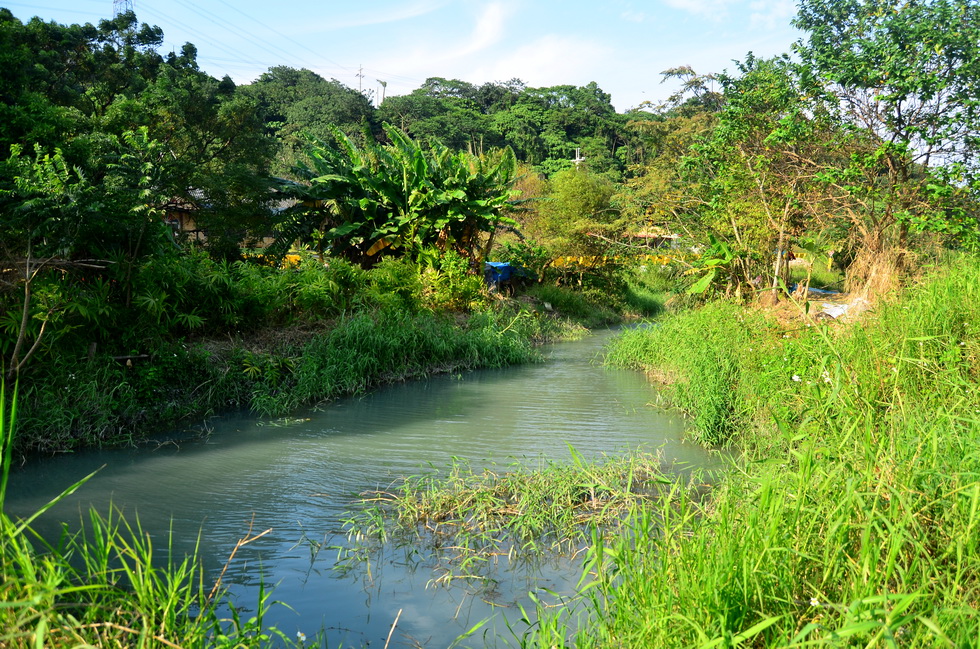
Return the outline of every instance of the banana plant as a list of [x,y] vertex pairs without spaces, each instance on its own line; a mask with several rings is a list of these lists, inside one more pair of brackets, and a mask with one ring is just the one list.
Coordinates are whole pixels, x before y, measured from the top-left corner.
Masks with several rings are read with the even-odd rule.
[[283,256],[295,239],[316,238],[319,255],[328,252],[368,266],[376,261],[382,253],[415,257],[426,247],[451,248],[467,256],[475,256],[481,233],[491,233],[499,224],[511,222],[501,213],[511,195],[510,188],[515,176],[516,160],[509,148],[486,158],[453,151],[436,142],[425,149],[401,130],[386,124],[384,128],[390,144],[382,145],[370,140],[360,146],[335,129],[333,146],[311,139],[307,152],[309,162],[298,165],[294,171],[304,182],[282,184],[283,192],[300,200],[297,206],[284,212],[271,253]]
[[721,273],[729,267],[736,256],[727,242],[718,239],[713,234],[709,234],[709,247],[702,256],[700,268],[691,269],[695,272],[702,270],[706,271],[694,284],[687,289],[687,294],[703,294],[721,277]]

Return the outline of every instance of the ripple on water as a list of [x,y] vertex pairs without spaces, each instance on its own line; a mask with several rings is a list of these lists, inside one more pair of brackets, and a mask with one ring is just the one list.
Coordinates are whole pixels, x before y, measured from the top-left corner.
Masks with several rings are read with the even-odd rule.
[[[190,441],[157,449],[81,453],[39,461],[12,474],[6,508],[13,514],[28,515],[76,479],[105,464],[98,476],[45,517],[52,529],[58,520],[77,521],[81,510],[91,505],[104,509],[109,502],[138,513],[144,528],[163,537],[172,526],[177,551],[191,551],[200,532],[202,559],[215,575],[251,522],[257,532],[271,527],[273,532],[239,552],[229,578],[243,605],[253,600],[260,573],[266,584],[277,584],[275,597],[294,609],[277,608],[268,619],[290,634],[300,629],[310,637],[321,627],[332,629],[329,646],[383,642],[398,611],[403,610],[392,646],[410,646],[410,640],[441,647],[481,619],[492,615],[494,632],[508,633],[500,612],[483,601],[487,593],[428,587],[432,570],[413,570],[398,552],[385,559],[371,582],[339,576],[330,569],[336,553],[325,549],[316,554],[312,543],[339,544],[342,517],[357,492],[387,486],[399,476],[415,474],[427,466],[444,467],[456,456],[476,464],[570,458],[569,444],[586,458],[638,448],[662,449],[666,459],[697,466],[711,461],[706,451],[683,441],[683,420],[648,406],[655,394],[640,374],[603,368],[593,360],[611,334],[605,332],[582,341],[552,346],[548,363],[468,373],[385,387],[362,397],[346,399],[271,421],[248,416],[226,416],[212,422],[214,431],[206,441]],[[518,601],[535,582],[561,592],[575,585],[565,579],[576,571],[561,564],[529,581],[526,575],[504,571],[493,595],[502,603]]]

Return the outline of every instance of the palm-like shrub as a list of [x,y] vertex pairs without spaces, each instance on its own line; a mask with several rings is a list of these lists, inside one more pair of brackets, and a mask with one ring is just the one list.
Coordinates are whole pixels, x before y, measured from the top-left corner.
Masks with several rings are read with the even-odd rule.
[[452,249],[475,261],[485,256],[487,244],[480,235],[493,232],[498,224],[510,222],[502,213],[508,201],[516,169],[516,160],[510,148],[483,157],[450,150],[436,141],[425,149],[394,126],[384,125],[390,144],[384,145],[369,141],[360,146],[335,129],[333,146],[312,138],[307,150],[308,162],[299,164],[294,171],[304,182],[284,182],[282,191],[300,200],[297,206],[284,212],[276,228],[276,240],[269,251],[282,256],[296,240],[314,240],[319,254],[329,253],[367,267],[373,265],[383,256],[409,256],[414,260],[424,248]]

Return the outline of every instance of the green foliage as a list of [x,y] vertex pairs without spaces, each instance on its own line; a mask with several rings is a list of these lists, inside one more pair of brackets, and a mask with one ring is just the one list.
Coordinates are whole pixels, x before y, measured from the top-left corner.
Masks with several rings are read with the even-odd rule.
[[528,88],[519,79],[476,86],[467,82],[433,77],[409,95],[385,98],[378,111],[380,120],[394,124],[414,137],[425,140],[436,139],[455,149],[481,153],[494,148],[510,147],[519,159],[549,175],[570,168],[577,149],[586,158],[591,170],[618,179],[634,146],[624,127],[625,119],[615,113],[610,96],[593,83],[580,87],[566,85],[543,88]]
[[[709,233],[708,238],[710,246],[698,259],[695,267],[703,270],[704,274],[686,289],[688,294],[704,294],[717,282],[722,278],[727,279],[726,275],[732,272],[732,268],[736,255],[725,241],[719,240]],[[723,285],[731,285],[731,281],[726,281]]]
[[[94,25],[60,25],[35,19],[23,25],[6,10],[0,15],[0,36],[8,62],[0,105],[0,151],[14,151],[14,158],[0,168],[0,204],[5,218],[19,214],[10,228],[21,233],[2,253],[5,259],[23,257],[29,243],[41,251],[41,223],[50,231],[53,217],[62,220],[49,246],[62,257],[106,259],[121,253],[130,259],[160,250],[167,234],[160,219],[165,205],[173,201],[197,206],[197,226],[209,229],[209,243],[227,248],[227,239],[263,229],[269,185],[265,178],[272,145],[255,114],[255,104],[237,92],[229,79],[219,82],[198,70],[193,45],[165,58],[156,52],[164,38],[159,28],[138,24],[132,12]],[[36,207],[43,208],[33,217],[34,240],[24,239],[22,219]],[[34,161],[21,158],[20,151],[35,150]]]
[[482,275],[473,273],[468,260],[452,250],[441,253],[435,248],[420,255],[422,290],[422,299],[425,307],[435,311],[457,311],[470,312],[486,306],[487,289]]
[[[873,281],[876,262],[895,248],[904,248],[915,232],[941,232],[966,246],[976,247],[977,228],[970,204],[975,204],[976,153],[980,123],[976,102],[980,80],[980,31],[977,4],[964,0],[932,0],[907,4],[888,0],[853,0],[839,3],[816,0],[803,2],[794,24],[808,34],[795,48],[805,66],[810,94],[824,97],[826,106],[836,115],[853,148],[846,165],[823,171],[822,179],[829,184],[835,212],[846,216],[860,236],[862,248],[852,269],[853,283]],[[902,255],[893,255],[895,264],[901,270]]]
[[[519,244],[515,251],[527,257],[540,282],[549,279],[565,285],[586,286],[611,293],[618,293],[616,274],[620,266],[618,255],[626,250],[618,242],[625,232],[628,223],[613,200],[616,189],[612,182],[583,168],[576,168],[557,173],[551,180],[548,194],[533,207],[533,211],[523,218],[524,228],[535,241],[540,241],[546,250],[550,263],[542,263],[540,251],[530,244],[522,248]],[[559,258],[565,258],[563,263],[556,263]]]
[[[0,607],[0,639],[5,647],[134,646],[150,648],[179,646],[268,647],[273,638],[291,644],[277,629],[264,627],[263,618],[269,606],[266,595],[260,592],[255,615],[244,622],[219,579],[209,591],[205,586],[203,568],[196,554],[178,557],[169,545],[162,554],[139,524],[128,522],[114,506],[106,515],[90,510],[81,530],[70,533],[66,527],[59,539],[45,541],[29,526],[41,514],[83,486],[94,473],[67,487],[61,494],[22,521],[0,511],[0,569],[4,606]],[[18,396],[16,388],[8,410],[5,382],[0,381],[0,510],[3,506],[15,439],[14,428]],[[221,618],[222,611],[231,611],[231,619]]]
[[607,296],[601,293],[577,290],[565,287],[548,284],[539,284],[528,289],[527,294],[542,303],[547,303],[554,311],[580,325],[589,328],[612,324],[619,321],[621,317],[608,303]]
[[[980,332],[976,327],[980,266],[975,259],[961,257],[926,282],[844,330],[811,328],[798,332],[753,328],[749,338],[737,333],[746,326],[741,310],[719,305],[708,312],[718,327],[734,332],[740,369],[732,386],[752,414],[739,427],[737,441],[743,452],[706,496],[700,480],[680,482],[653,507],[639,508],[631,520],[632,529],[610,543],[596,542],[585,559],[578,618],[570,606],[537,611],[546,618],[526,633],[522,646],[734,646],[793,647],[816,646],[971,646],[980,627],[970,601],[978,586],[977,528],[980,523],[980,458],[974,442],[980,428],[976,412]],[[678,319],[691,325],[665,337],[655,328],[634,335],[628,355],[655,369],[699,345],[704,333],[686,313]],[[663,350],[666,340],[686,346]]]
[[506,242],[496,249],[494,256],[496,261],[509,263],[528,272],[529,276],[535,280],[539,281],[545,276],[545,272],[552,259],[551,255],[545,247],[529,240],[524,240],[516,243]]
[[424,312],[412,314],[404,310],[386,309],[372,315],[362,314],[340,321],[325,335],[313,339],[292,353],[296,361],[288,377],[278,372],[274,382],[258,381],[253,386],[252,408],[266,414],[282,414],[300,405],[314,403],[344,395],[360,393],[377,384],[405,379],[433,372],[500,366],[532,360],[535,355],[524,332],[516,328],[509,329],[495,319],[475,316],[460,327],[453,319]]
[[626,310],[643,317],[651,317],[660,314],[663,310],[669,294],[675,287],[675,279],[671,277],[671,272],[669,268],[660,264],[642,264],[627,271],[624,280],[626,288],[623,298]]
[[303,132],[322,140],[330,139],[334,127],[351,137],[358,137],[367,125],[373,129],[376,122],[375,111],[367,96],[332,79],[328,81],[308,69],[298,70],[285,66],[276,66],[261,75],[253,83],[241,87],[242,94],[256,99],[267,129],[274,133],[280,144],[274,171],[280,175],[288,174],[301,157],[306,144]]
[[516,162],[509,148],[489,156],[476,157],[465,153],[455,153],[435,142],[426,150],[401,131],[386,124],[385,131],[393,144],[384,146],[369,141],[360,147],[340,131],[334,131],[335,147],[312,140],[308,152],[310,165],[301,163],[295,171],[309,184],[288,183],[283,189],[302,200],[302,204],[285,212],[277,227],[276,241],[269,250],[283,256],[295,240],[316,234],[318,249],[369,267],[383,255],[406,255],[415,260],[426,247],[450,248],[474,260],[482,254],[481,234],[493,232],[499,224],[512,222],[501,213],[510,196]]
[[384,259],[374,268],[367,272],[369,286],[368,298],[372,304],[376,304],[385,309],[402,309],[413,313],[418,311],[421,307],[423,287],[417,266],[408,260],[390,257]]

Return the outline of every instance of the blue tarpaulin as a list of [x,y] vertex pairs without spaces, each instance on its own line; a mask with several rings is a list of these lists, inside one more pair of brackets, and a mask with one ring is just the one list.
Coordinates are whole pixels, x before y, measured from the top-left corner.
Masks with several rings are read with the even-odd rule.
[[485,262],[484,267],[484,273],[485,279],[488,285],[499,287],[501,283],[509,281],[515,273],[515,267],[506,262]]

